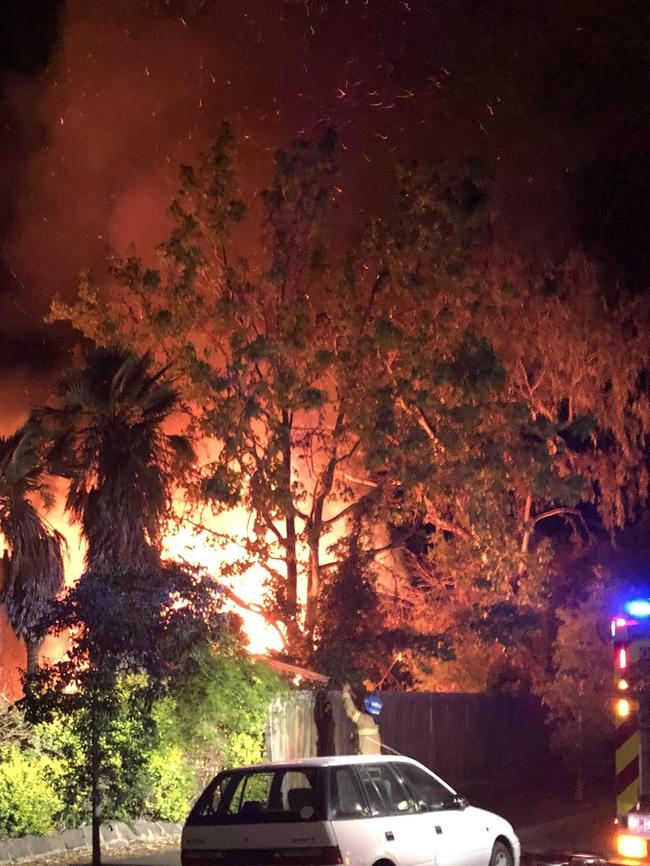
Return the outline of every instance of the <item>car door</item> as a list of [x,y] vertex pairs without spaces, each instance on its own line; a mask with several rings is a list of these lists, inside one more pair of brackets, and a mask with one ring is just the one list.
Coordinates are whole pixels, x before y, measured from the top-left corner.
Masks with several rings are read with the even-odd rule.
[[436,776],[416,763],[395,761],[394,769],[415,800],[420,817],[424,823],[422,833],[424,837],[431,840],[435,850],[435,866],[487,866],[490,858],[490,835],[484,823],[478,822],[473,809],[466,809],[457,794]]
[[416,803],[401,779],[386,761],[374,764],[360,763],[355,766],[371,812],[377,848],[381,851],[381,856],[394,862],[399,866],[435,866],[435,842],[427,835],[428,827],[423,815],[418,813]]
[[354,767],[347,765],[329,767],[329,816],[336,840],[344,863],[353,864],[357,866],[370,866],[384,855],[378,851],[377,840],[377,827]]

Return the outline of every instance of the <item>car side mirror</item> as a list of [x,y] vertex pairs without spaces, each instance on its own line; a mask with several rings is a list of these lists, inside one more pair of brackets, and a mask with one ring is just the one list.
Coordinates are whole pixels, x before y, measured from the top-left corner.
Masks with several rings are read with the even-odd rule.
[[452,796],[451,801],[451,808],[458,810],[464,810],[470,805],[469,801],[466,797],[461,794],[456,793]]

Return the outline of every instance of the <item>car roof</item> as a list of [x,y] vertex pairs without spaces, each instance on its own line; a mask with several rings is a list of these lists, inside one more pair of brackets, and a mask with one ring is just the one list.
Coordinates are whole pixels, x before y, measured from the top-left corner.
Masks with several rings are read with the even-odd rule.
[[343,765],[394,762],[406,762],[414,764],[419,762],[406,756],[398,755],[338,755],[336,756],[310,757],[295,759],[288,761],[279,761],[241,767],[231,768],[237,771],[296,768],[338,766]]

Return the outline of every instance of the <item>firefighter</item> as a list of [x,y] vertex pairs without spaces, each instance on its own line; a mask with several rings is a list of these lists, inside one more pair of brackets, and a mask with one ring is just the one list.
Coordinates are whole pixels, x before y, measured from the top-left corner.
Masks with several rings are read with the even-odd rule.
[[378,725],[375,717],[369,713],[359,710],[350,686],[345,684],[342,693],[343,705],[347,716],[353,725],[358,739],[357,753],[365,755],[374,755],[381,754],[381,743]]

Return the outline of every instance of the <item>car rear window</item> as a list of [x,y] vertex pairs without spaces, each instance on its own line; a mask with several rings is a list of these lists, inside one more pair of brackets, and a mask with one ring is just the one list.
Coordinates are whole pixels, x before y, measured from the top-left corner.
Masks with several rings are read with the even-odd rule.
[[197,802],[188,819],[188,825],[215,825],[302,822],[324,820],[323,774],[319,767],[292,768],[257,768],[253,770],[232,771],[220,774],[210,783]]

